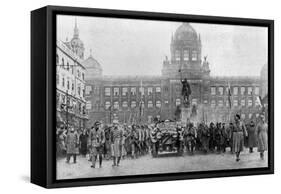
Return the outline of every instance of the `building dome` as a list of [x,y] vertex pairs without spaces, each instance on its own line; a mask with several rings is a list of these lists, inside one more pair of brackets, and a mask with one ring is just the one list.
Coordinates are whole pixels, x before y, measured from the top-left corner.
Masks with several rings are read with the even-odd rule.
[[90,55],[84,62],[83,60],[83,64],[86,69],[86,78],[92,79],[90,78],[98,77],[102,75],[102,68],[98,61],[97,60],[93,58],[92,54],[90,54]]
[[197,41],[198,39],[197,34],[194,28],[188,23],[183,23],[182,25],[178,27],[175,33],[174,37],[176,40],[187,41]]

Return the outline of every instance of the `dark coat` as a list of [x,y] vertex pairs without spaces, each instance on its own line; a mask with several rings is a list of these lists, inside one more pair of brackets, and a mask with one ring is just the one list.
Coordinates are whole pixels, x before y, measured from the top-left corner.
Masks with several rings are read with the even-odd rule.
[[248,147],[252,148],[257,146],[257,138],[255,132],[256,126],[254,125],[250,125],[247,127],[248,137]]
[[67,154],[79,154],[78,146],[79,146],[78,134],[75,132],[69,132],[66,137],[66,142]]

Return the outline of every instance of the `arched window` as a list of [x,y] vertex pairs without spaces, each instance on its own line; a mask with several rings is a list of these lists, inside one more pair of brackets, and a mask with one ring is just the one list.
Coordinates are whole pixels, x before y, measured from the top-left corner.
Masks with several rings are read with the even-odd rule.
[[184,61],[189,61],[189,51],[188,50],[184,50],[183,57]]
[[177,50],[175,52],[175,59],[176,61],[180,61],[180,52],[181,51]]
[[193,50],[192,53],[192,61],[196,61],[197,59],[197,51]]

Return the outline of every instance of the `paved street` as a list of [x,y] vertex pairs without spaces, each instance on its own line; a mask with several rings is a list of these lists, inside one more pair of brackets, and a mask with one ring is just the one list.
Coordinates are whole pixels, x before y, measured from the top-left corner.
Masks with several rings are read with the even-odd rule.
[[59,159],[57,162],[57,178],[60,179],[86,178],[90,177],[111,176],[146,174],[160,173],[181,172],[201,171],[225,169],[253,168],[256,167],[267,167],[267,153],[264,160],[259,160],[259,153],[255,152],[250,155],[246,149],[241,155],[241,160],[238,162],[235,161],[235,155],[233,155],[228,152],[224,154],[196,154],[192,156],[186,154],[183,156],[173,156],[173,155],[158,157],[160,158],[152,158],[151,155],[142,156],[137,159],[127,159],[121,160],[121,165],[118,167],[112,167],[112,161],[110,160],[108,161],[104,160],[102,168],[95,168],[97,169],[90,168],[90,162],[88,162],[86,158],[78,157],[77,163],[73,165],[72,160],[70,164],[65,163],[65,159]]

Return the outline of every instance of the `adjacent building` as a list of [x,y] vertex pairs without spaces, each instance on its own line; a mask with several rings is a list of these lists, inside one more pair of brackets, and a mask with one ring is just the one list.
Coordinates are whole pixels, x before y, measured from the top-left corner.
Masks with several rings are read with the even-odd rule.
[[84,47],[83,43],[79,38],[79,32],[75,21],[74,35],[70,42],[66,42],[58,41],[56,43],[56,88],[56,96],[57,124],[59,125],[64,124],[73,126],[78,129],[86,127],[86,123],[88,119],[88,115],[86,110],[85,89],[85,75],[86,69],[83,64],[84,52]]

